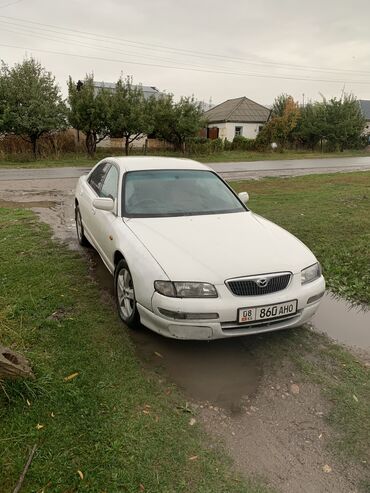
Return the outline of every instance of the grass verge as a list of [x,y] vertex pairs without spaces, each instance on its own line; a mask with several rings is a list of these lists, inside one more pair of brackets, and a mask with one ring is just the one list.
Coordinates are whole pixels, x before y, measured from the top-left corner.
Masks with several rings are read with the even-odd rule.
[[117,319],[112,308],[101,301],[98,288],[88,276],[86,262],[78,255],[51,241],[48,228],[40,223],[27,211],[0,209],[0,342],[24,353],[32,362],[36,377],[35,381],[3,382],[0,389],[0,482],[2,491],[12,491],[26,461],[30,448],[36,443],[38,448],[22,488],[24,492],[135,492],[170,493],[193,492],[262,493],[266,489],[240,480],[223,454],[208,445],[200,429],[189,425],[189,415],[181,410],[181,396],[168,394],[154,377],[149,377],[140,369],[127,333]]
[[312,249],[322,264],[328,287],[336,293],[352,301],[370,304],[370,172],[342,174],[316,175],[291,178],[275,178],[252,181],[232,182],[232,186],[238,192],[245,190],[251,193],[250,206],[252,210],[277,223],[297,236]]
[[[207,155],[184,155],[178,152],[166,151],[149,153],[146,155],[173,157],[185,157],[197,160],[204,163],[225,162],[230,162],[272,160],[326,158],[341,157],[341,158],[370,156],[369,151],[358,150],[324,153],[308,151],[286,151],[282,153],[247,151],[235,151],[223,151]],[[94,158],[90,158],[83,154],[73,153],[64,155],[59,158],[43,158],[36,161],[32,160],[27,161],[10,157],[5,160],[0,160],[0,168],[37,168],[60,167],[91,167],[101,159],[109,155],[122,156],[122,151],[115,149],[109,149],[99,148]],[[144,155],[140,151],[132,151],[132,156]]]

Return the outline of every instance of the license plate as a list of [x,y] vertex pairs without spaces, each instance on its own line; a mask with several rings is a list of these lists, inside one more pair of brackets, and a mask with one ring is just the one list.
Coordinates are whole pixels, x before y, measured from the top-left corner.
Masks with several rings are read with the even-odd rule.
[[264,320],[281,317],[293,315],[297,312],[297,300],[290,301],[276,304],[253,307],[240,308],[238,311],[238,319],[239,323],[243,323],[248,322]]

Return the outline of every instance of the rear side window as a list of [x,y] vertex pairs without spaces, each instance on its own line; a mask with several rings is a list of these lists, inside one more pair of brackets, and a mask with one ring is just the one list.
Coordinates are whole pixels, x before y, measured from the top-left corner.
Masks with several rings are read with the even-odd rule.
[[119,174],[117,169],[113,164],[105,176],[104,182],[101,188],[100,196],[115,199],[117,198],[118,188],[118,180]]
[[90,176],[88,180],[89,183],[93,190],[100,196],[100,192],[104,179],[109,168],[111,166],[110,163],[106,162],[107,163],[103,163],[96,167],[92,174]]

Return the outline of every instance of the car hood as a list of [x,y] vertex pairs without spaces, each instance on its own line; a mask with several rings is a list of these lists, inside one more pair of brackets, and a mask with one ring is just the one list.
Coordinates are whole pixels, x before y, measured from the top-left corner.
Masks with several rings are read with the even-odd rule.
[[316,262],[314,255],[303,243],[285,230],[248,210],[248,212],[214,215],[150,218],[134,218],[126,220],[126,224],[150,252],[172,281],[202,281],[220,284],[229,278],[285,271],[298,272],[302,269]]

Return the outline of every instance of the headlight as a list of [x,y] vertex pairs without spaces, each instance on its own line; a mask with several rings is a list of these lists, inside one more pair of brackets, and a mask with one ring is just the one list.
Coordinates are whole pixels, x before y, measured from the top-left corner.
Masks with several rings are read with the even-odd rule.
[[306,268],[301,271],[301,284],[305,284],[313,281],[317,279],[321,276],[322,272],[321,268],[320,263],[316,263]]
[[154,287],[156,291],[165,296],[183,298],[217,298],[218,296],[216,289],[213,285],[208,283],[194,282],[182,282],[160,281],[154,281]]

